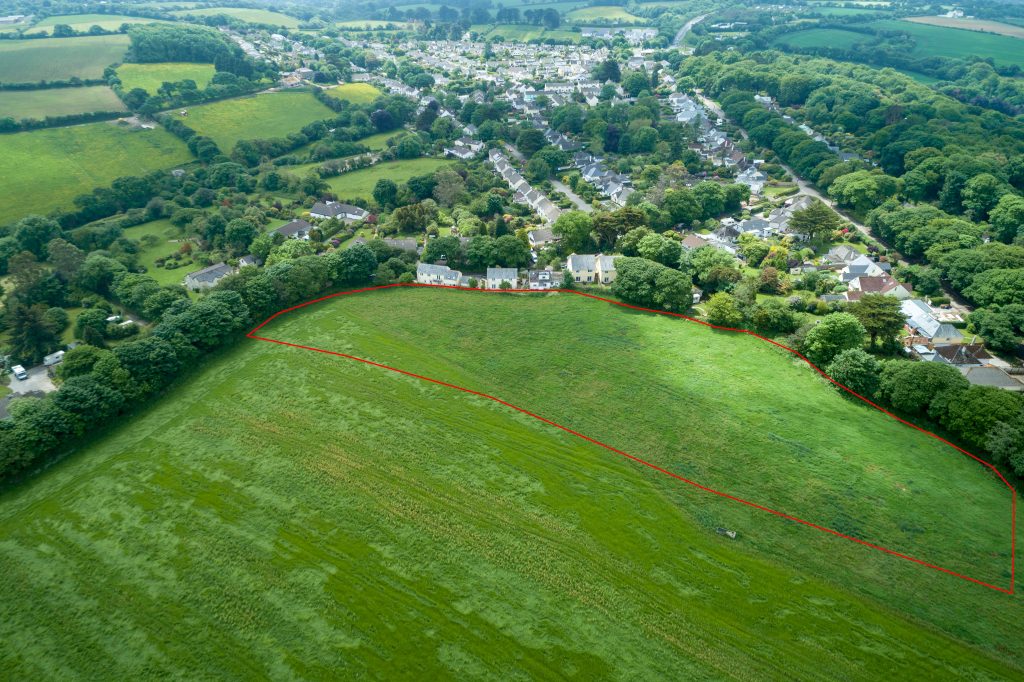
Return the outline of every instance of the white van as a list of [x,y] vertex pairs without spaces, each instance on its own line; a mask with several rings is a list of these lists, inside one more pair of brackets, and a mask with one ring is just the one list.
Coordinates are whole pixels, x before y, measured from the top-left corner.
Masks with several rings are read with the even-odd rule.
[[14,365],[11,370],[15,377],[20,380],[26,380],[29,376],[27,372],[22,365]]

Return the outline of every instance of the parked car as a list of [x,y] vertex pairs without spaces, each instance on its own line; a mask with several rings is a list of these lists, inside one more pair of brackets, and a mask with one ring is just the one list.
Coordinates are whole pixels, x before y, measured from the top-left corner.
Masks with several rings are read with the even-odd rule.
[[11,370],[15,377],[20,380],[26,380],[29,376],[27,372],[23,366],[19,365],[14,365]]

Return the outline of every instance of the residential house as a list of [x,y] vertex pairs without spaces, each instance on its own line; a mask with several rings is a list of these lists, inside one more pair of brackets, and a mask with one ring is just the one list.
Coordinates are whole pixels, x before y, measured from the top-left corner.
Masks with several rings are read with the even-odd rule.
[[[910,299],[912,295],[912,287],[908,284],[902,284],[890,276],[885,274],[878,276],[859,276],[849,282],[849,293],[859,292],[860,295],[869,294],[879,294],[896,298],[900,300]],[[853,301],[861,296],[847,298]]]
[[888,271],[865,255],[860,255],[852,261],[851,261],[840,271],[840,275],[843,282],[846,283],[863,276],[875,277],[883,275]]
[[934,315],[930,307],[923,301],[919,299],[902,300],[901,310],[906,318],[906,328],[912,335],[922,337],[934,344],[941,344],[960,343],[964,336],[953,324],[946,322],[940,322]]
[[606,285],[611,284],[616,278],[616,271],[613,256],[599,254],[595,257],[597,281]]
[[294,239],[309,240],[309,231],[314,228],[310,223],[301,219],[296,219],[276,229],[274,232],[280,234],[289,239]]
[[823,258],[831,264],[848,264],[855,260],[861,256],[860,252],[851,246],[847,245],[840,245],[829,250]]
[[450,268],[446,266],[423,263],[417,263],[416,281],[422,284],[452,286],[458,286],[462,276],[461,272]]
[[500,289],[502,284],[506,282],[513,288],[516,288],[518,280],[518,270],[514,268],[498,268],[490,267],[486,269],[485,286],[488,289]]
[[223,262],[221,262],[188,274],[184,277],[184,286],[188,289],[194,291],[198,291],[210,288],[214,286],[222,279],[234,273],[235,269]]
[[571,273],[575,282],[584,283],[594,283],[597,269],[594,255],[586,254],[574,254],[569,255],[566,263],[566,267]]
[[1024,391],[1024,384],[999,367],[991,366],[962,366],[958,368],[971,385],[994,387],[1010,391]]
[[528,232],[527,236],[529,244],[532,249],[537,249],[552,243],[559,241],[560,237],[556,236],[550,228],[541,228]]
[[690,233],[684,237],[681,243],[683,247],[688,250],[694,250],[710,244],[711,243],[696,234]]
[[366,210],[353,205],[331,201],[325,202],[316,202],[310,211],[310,217],[320,219],[336,218],[343,221],[350,222],[364,219],[370,214]]
[[551,270],[531,270],[528,272],[529,286],[529,290],[547,290],[559,287],[561,282],[561,273]]

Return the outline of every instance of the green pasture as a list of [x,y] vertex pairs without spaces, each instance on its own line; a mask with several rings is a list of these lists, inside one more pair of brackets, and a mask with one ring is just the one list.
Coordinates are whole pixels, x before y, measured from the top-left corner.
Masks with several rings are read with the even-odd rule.
[[335,22],[335,26],[342,29],[355,30],[405,29],[409,28],[411,24],[399,21],[390,21],[367,19],[357,20]]
[[579,32],[563,29],[548,29],[544,27],[525,24],[481,24],[471,26],[470,30],[478,33],[485,38],[494,39],[500,38],[505,41],[512,42],[527,42],[534,40],[553,39],[563,41],[579,42],[582,37]]
[[608,22],[616,24],[644,24],[646,20],[630,13],[620,6],[590,6],[571,10],[565,14],[566,21],[584,25],[594,22]]
[[[0,498],[0,665],[14,679],[76,678],[701,679],[1020,679],[1024,630],[1013,598],[710,495],[490,401],[340,358],[249,339],[220,355],[141,414]],[[1008,541],[1009,497],[976,464],[875,412],[842,399],[812,373],[761,341],[566,295],[521,296],[403,289],[329,301],[280,318],[262,334],[353,354],[486,391],[700,481],[806,511],[825,522],[835,515],[937,559],[957,560],[985,573],[994,539]],[[738,531],[735,541],[715,533],[717,526]]]
[[373,166],[353,171],[326,179],[331,191],[337,194],[341,200],[362,198],[372,199],[372,191],[378,180],[386,178],[398,183],[406,182],[411,177],[429,174],[452,163],[450,160],[429,158],[418,158],[379,163]]
[[941,57],[964,58],[974,55],[993,59],[997,64],[1016,65],[1024,67],[1024,45],[1020,38],[973,31],[920,24],[908,21],[886,20],[866,24],[876,29],[896,30],[908,33],[915,40],[915,46],[911,54],[916,57]]
[[164,82],[178,82],[184,80],[193,80],[201,90],[209,84],[215,73],[214,64],[175,62],[165,63],[130,63],[124,64],[117,69],[117,76],[121,80],[123,90],[127,92],[135,88],[140,88],[151,94],[155,94]]
[[348,101],[354,104],[366,104],[371,103],[383,94],[379,89],[368,83],[345,83],[326,90],[327,95],[336,99]]
[[94,25],[109,31],[116,31],[124,24],[142,24],[158,22],[158,20],[149,18],[115,14],[76,14],[74,15],[61,15],[48,17],[38,22],[30,29],[30,33],[52,33],[52,27],[58,24],[69,25],[74,31],[86,32]]
[[8,90],[0,91],[0,117],[10,116],[16,119],[42,119],[48,116],[61,116],[93,112],[126,111],[125,106],[113,91],[107,86],[86,87],[34,90]]
[[28,82],[63,80],[73,77],[84,78],[101,78],[105,67],[122,60],[129,44],[129,38],[125,35],[111,35],[53,39],[7,40],[0,41],[0,82]]
[[296,18],[280,13],[262,9],[227,7],[210,7],[201,9],[188,9],[170,13],[177,16],[194,16],[199,17],[225,15],[245,22],[281,26],[288,28],[298,28],[300,20]]

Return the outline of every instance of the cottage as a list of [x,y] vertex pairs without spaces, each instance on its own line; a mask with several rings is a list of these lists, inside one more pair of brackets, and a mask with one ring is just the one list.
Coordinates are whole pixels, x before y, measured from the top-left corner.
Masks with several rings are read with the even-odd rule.
[[461,272],[450,268],[446,266],[423,263],[417,263],[416,281],[422,284],[452,286],[458,286],[462,276]]
[[187,274],[184,279],[184,286],[193,291],[198,291],[211,288],[217,284],[223,278],[234,273],[235,269],[223,262],[221,262],[200,270]]
[[305,220],[300,219],[296,219],[278,228],[274,231],[288,239],[300,239],[306,241],[310,240],[309,233],[313,226]]
[[518,279],[518,271],[514,268],[499,268],[489,267],[486,272],[485,285],[486,289],[500,289],[503,283],[508,283],[512,289],[516,287]]
[[558,241],[560,238],[554,234],[550,228],[540,228],[529,232],[527,236],[529,244],[532,249],[536,249]]
[[900,300],[910,299],[912,295],[912,287],[908,284],[902,284],[887,274],[878,276],[860,276],[850,281],[849,286],[850,292],[858,292],[862,294],[879,294],[896,298]]

